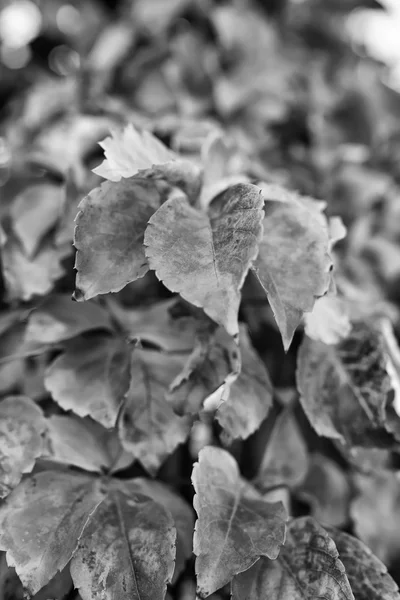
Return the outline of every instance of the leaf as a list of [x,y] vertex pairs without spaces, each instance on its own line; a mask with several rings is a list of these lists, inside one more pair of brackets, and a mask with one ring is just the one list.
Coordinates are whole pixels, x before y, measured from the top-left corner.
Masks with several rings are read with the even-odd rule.
[[305,338],[300,348],[298,356],[297,379],[301,402],[305,412],[312,425],[319,435],[346,442],[350,445],[383,447],[389,445],[394,441],[387,430],[390,424],[387,418],[388,398],[392,388],[391,379],[387,371],[387,358],[380,331],[370,323],[359,322],[354,324],[350,335],[336,346],[330,346]]
[[109,431],[96,422],[88,418],[82,419],[73,415],[54,415],[47,419],[47,430],[46,434],[47,448],[47,456],[53,460],[62,464],[72,465],[87,471],[102,472],[112,469],[112,472],[125,468],[133,462],[133,457],[127,453],[123,453],[119,440],[114,430]]
[[234,578],[232,585],[232,600],[239,600],[243,598],[249,600],[257,600],[264,598],[275,600],[302,600],[306,598],[325,598],[331,600],[355,600],[337,549],[333,541],[321,526],[310,517],[303,517],[292,520],[289,524],[287,530],[287,538],[278,558],[274,562],[263,557],[250,569]]
[[36,459],[42,454],[43,446],[42,436],[46,428],[46,421],[40,408],[29,398],[22,396],[10,396],[0,401],[0,499],[8,495],[19,483],[24,473],[28,473],[33,469]]
[[305,332],[307,336],[314,340],[322,342],[329,345],[338,343],[350,334],[351,328],[347,305],[342,299],[335,296],[328,295],[317,299],[312,312],[304,314],[305,328]]
[[119,291],[129,283],[145,275],[148,270],[148,266],[143,247],[143,235],[149,219],[161,204],[160,194],[154,183],[131,178],[122,180],[117,183],[106,182],[93,190],[80,203],[76,223],[74,243],[77,250],[75,269],[77,269],[75,296],[77,300],[87,300],[101,294]]
[[158,501],[151,498],[136,480],[101,479],[69,472],[45,471],[23,481],[8,497],[0,507],[0,548],[7,550],[7,561],[10,566],[14,566],[23,584],[30,593],[35,593],[50,581],[57,571],[63,569],[71,559],[71,574],[75,587],[79,587],[83,600],[90,600],[94,597],[129,599],[150,598],[150,594],[157,600],[163,600],[167,583],[171,580],[174,568],[176,534],[173,517]]
[[[0,560],[0,600],[25,600],[27,596],[24,592],[23,586],[16,573],[14,568],[8,567],[6,561],[6,554],[2,553]],[[65,600],[72,591],[73,585],[68,566],[61,571],[57,573],[55,577],[35,595],[30,600],[47,600],[51,597],[51,600]]]
[[[289,348],[295,331],[304,313],[312,311],[316,299],[327,292],[330,280],[329,272],[332,266],[332,261],[329,255],[329,236],[327,222],[319,210],[311,209],[309,204],[293,193],[293,198],[289,201],[275,201],[276,189],[272,186],[264,191],[267,199],[265,204],[264,233],[260,245],[259,253],[254,266],[255,273],[266,293],[277,323],[281,333],[285,349]],[[290,195],[290,192],[277,188],[279,193]]]
[[190,206],[185,198],[172,198],[163,204],[149,221],[145,234],[146,255],[150,266],[169,289],[180,293],[182,297],[196,306],[202,307],[208,316],[224,327],[231,336],[238,336],[238,312],[240,301],[240,291],[248,270],[258,251],[258,244],[262,231],[261,226],[263,199],[259,190],[255,186],[239,184],[231,187],[222,194],[211,204],[207,215]]
[[26,301],[30,300],[35,296],[45,295],[53,289],[55,282],[65,274],[60,261],[70,252],[64,248],[58,249],[49,242],[44,243],[32,259],[27,256],[19,242],[13,233],[0,229],[0,240],[2,268],[7,290],[8,300],[21,300]]
[[241,371],[237,378],[227,384],[228,390],[225,401],[221,403],[216,412],[216,417],[223,430],[223,438],[226,443],[238,438],[245,439],[259,428],[262,422],[267,416],[272,406],[273,392],[272,384],[267,370],[253,348],[248,334],[245,328],[241,326],[240,335]]
[[103,498],[99,480],[83,475],[47,471],[26,479],[11,493],[0,507],[0,548],[7,551],[7,564],[14,567],[23,584],[31,594],[36,593],[54,577],[58,571],[63,569],[70,560],[76,548],[78,540],[91,514]]
[[[133,309],[128,309],[118,305],[112,298],[108,297],[107,302],[109,310],[130,339],[135,339],[152,344],[167,352],[188,352],[194,347],[197,325],[196,317],[188,315],[179,316],[180,301],[175,298],[155,303],[149,307]],[[175,310],[179,314],[174,316]]]
[[44,183],[30,186],[26,188],[15,198],[11,207],[10,214],[12,228],[22,245],[27,257],[32,258],[38,250],[44,237],[55,225],[61,213],[64,196],[64,191],[62,187],[52,184]]
[[371,550],[376,556],[386,564],[390,564],[397,559],[400,549],[400,542],[398,534],[400,523],[400,477],[398,472],[393,472],[383,468],[369,475],[356,475],[354,481],[356,492],[356,496],[351,505],[351,517],[354,524],[354,532]]
[[135,485],[140,492],[151,498],[170,512],[173,518],[177,533],[176,544],[176,557],[173,584],[183,570],[186,562],[192,556],[192,543],[194,524],[194,517],[192,508],[168,486],[160,482],[142,478],[135,479]]
[[213,199],[220,193],[224,191],[230,186],[235,184],[247,182],[246,176],[239,174],[244,171],[241,159],[236,148],[228,143],[221,132],[214,133],[209,136],[202,148],[202,160],[204,167],[203,182],[199,201],[199,205],[203,210],[207,210]]
[[337,527],[344,526],[348,523],[351,494],[350,484],[346,475],[336,462],[320,454],[313,454],[310,459],[309,469],[306,477],[299,489],[297,493],[301,499],[309,503],[311,507],[311,515],[317,520],[325,525],[329,525]]
[[276,487],[284,485],[290,488],[294,487],[300,484],[307,474],[309,459],[307,445],[297,422],[291,409],[287,407],[279,416],[276,421],[264,453],[257,477],[254,482],[262,491],[266,491],[270,488]]
[[399,600],[400,596],[397,584],[388,573],[385,565],[376,557],[373,554],[369,548],[356,538],[336,529],[329,527],[325,527],[327,532],[333,540],[339,553],[340,559],[343,563],[345,567],[347,577],[357,600]]
[[31,313],[27,326],[25,338],[27,343],[54,344],[72,338],[90,330],[99,329],[111,329],[111,323],[108,314],[98,305],[93,302],[83,304],[77,303],[72,301],[69,295],[59,294],[55,294],[45,298],[41,304]]
[[[224,390],[224,385],[231,377],[235,378],[240,370],[240,355],[237,345],[231,336],[230,337],[222,327],[216,329],[214,324],[204,320],[203,324],[198,323],[196,342],[191,353],[185,362],[180,372],[171,383],[168,398],[177,413],[182,414],[194,414],[202,410],[203,404],[207,402],[211,395],[221,389],[221,395]],[[214,406],[210,408],[203,407],[207,410],[215,410]]]
[[249,568],[262,556],[269,556],[272,560],[276,558],[285,539],[285,511],[281,503],[272,504],[265,502],[260,494],[248,483],[240,477],[238,467],[233,457],[226,451],[212,447],[205,447],[199,454],[199,462],[194,465],[192,480],[196,493],[193,504],[198,516],[196,524],[193,543],[196,556],[196,567],[198,594],[205,598],[232,580],[233,576]]
[[106,497],[91,517],[79,540],[78,546],[71,563],[71,576],[83,600],[91,600],[96,597],[105,599],[136,600],[164,600],[167,583],[171,580],[174,568],[175,546],[176,534],[172,517],[162,506],[146,496],[141,495],[134,481],[112,484]]
[[131,383],[127,394],[120,424],[120,435],[123,446],[154,476],[169,454],[173,452],[178,445],[184,442],[190,432],[191,420],[187,415],[183,417],[176,415],[167,400],[169,385],[174,377],[182,368],[182,361],[178,356],[147,350],[136,349],[132,352],[131,369]]
[[90,416],[107,428],[114,427],[120,404],[129,386],[130,378],[130,350],[127,344],[120,338],[100,334],[84,338],[78,338],[68,343],[65,352],[55,359],[48,367],[45,378],[46,389],[51,393],[54,400],[65,410],[71,410],[81,417]]
[[106,158],[99,167],[95,168],[93,172],[113,182],[120,182],[122,178],[129,178],[137,174],[138,171],[150,168],[155,164],[160,165],[176,159],[177,155],[171,151],[160,141],[148,131],[144,130],[140,132],[135,128],[133,124],[129,124],[121,131],[112,131],[110,136],[98,143],[104,150]]

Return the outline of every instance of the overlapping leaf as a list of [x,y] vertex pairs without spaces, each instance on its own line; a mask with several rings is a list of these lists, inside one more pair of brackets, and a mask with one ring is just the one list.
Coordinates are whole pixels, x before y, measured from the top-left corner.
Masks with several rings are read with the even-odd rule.
[[138,493],[134,482],[109,486],[108,493],[85,526],[77,544],[77,548],[71,563],[71,573],[74,583],[84,600],[100,597],[109,600],[116,598],[125,599],[145,600],[164,599],[167,584],[172,578],[174,566],[176,532],[172,518],[162,506],[151,499]]
[[390,432],[397,432],[397,416],[391,405],[390,394],[394,387],[387,368],[389,356],[385,349],[380,330],[369,322],[359,322],[354,324],[351,334],[334,347],[305,338],[299,352],[297,378],[303,407],[311,423],[319,435],[336,439],[351,445],[370,446],[388,446],[394,441]]
[[[25,480],[8,497],[6,501],[0,508],[0,548],[7,551],[7,563],[14,566],[23,584],[30,593],[35,593],[49,582],[58,570],[62,570],[72,558],[71,573],[75,587],[78,587],[83,600],[90,600],[95,594],[105,598],[153,598],[163,600],[167,584],[173,576],[176,534],[173,515],[158,502],[163,491],[160,483],[153,495],[151,483],[142,484],[141,480],[108,480],[65,472],[45,471]],[[172,504],[172,492],[166,488],[167,505]],[[179,527],[181,536],[186,536],[181,522]],[[177,506],[183,502],[177,498]]]
[[329,272],[332,267],[332,260],[329,254],[330,244],[327,222],[317,205],[311,204],[308,198],[304,199],[274,186],[263,188],[266,199],[263,237],[260,243],[260,250],[255,263],[255,272],[268,297],[269,302],[280,330],[285,348],[289,347],[295,331],[301,320],[304,313],[312,310],[316,299],[327,292],[330,280]]
[[136,457],[150,473],[155,474],[168,455],[180,444],[184,442],[190,430],[191,420],[188,416],[180,416],[174,413],[172,406],[167,401],[169,386],[174,378],[180,371],[183,365],[182,358],[176,355],[170,355],[159,352],[148,350],[135,349],[132,353],[131,366],[131,383],[127,393],[120,423],[120,433],[123,446]]
[[233,457],[224,450],[211,447],[207,447],[200,452],[199,461],[194,467],[192,479],[196,493],[193,503],[198,516],[194,536],[194,552],[196,556],[196,566],[198,593],[202,597],[206,597],[230,581],[237,574],[246,570],[259,560],[260,556],[267,556],[272,559],[276,558],[285,539],[285,511],[281,503],[270,504],[249,484],[240,477],[238,467]]
[[107,430],[98,423],[88,418],[82,419],[73,415],[53,415],[46,420],[46,449],[43,456],[61,464],[72,465],[87,471],[98,472],[110,471],[114,472],[125,468],[133,462],[134,458],[131,454],[123,451],[115,430]]
[[91,514],[104,497],[99,480],[83,475],[73,475],[61,472],[44,472],[23,481],[7,498],[0,508],[0,548],[7,551],[7,563],[14,567],[24,586],[33,594],[37,592],[53,578],[58,571],[63,569],[70,560],[76,548],[78,540]]
[[90,416],[106,427],[114,427],[120,404],[129,386],[130,380],[130,350],[127,344],[119,338],[108,335],[97,334],[86,338],[79,337],[69,342],[64,353],[59,356],[50,364],[45,377],[46,389],[51,393],[54,400],[65,410],[72,410],[81,417]]
[[100,188],[95,188],[80,204],[76,223],[74,243],[77,249],[76,262],[77,275],[75,296],[77,300],[87,300],[99,294],[119,291],[128,283],[143,276],[149,270],[143,247],[143,237],[148,220],[161,204],[159,191],[153,183],[130,178],[116,182],[104,182]]
[[107,312],[98,305],[93,302],[84,304],[79,304],[71,300],[70,296],[61,294],[55,294],[45,298],[41,304],[30,315],[26,331],[26,342],[31,343],[52,344],[72,338],[81,334],[87,331],[98,329],[111,329],[111,324]]
[[343,563],[346,570],[346,574],[351,586],[353,592],[357,600],[399,600],[400,598],[398,587],[392,577],[388,574],[387,569],[383,563],[373,554],[369,548],[356,538],[336,529],[324,527],[334,542],[338,550],[340,559]]
[[239,184],[231,187],[219,196],[211,205],[207,215],[192,207],[184,197],[172,198],[163,204],[150,220],[145,235],[146,254],[151,268],[155,270],[158,278],[172,291],[179,292],[183,298],[195,305],[203,308],[207,315],[225,328],[230,335],[238,336],[238,312],[240,301],[240,291],[247,273],[258,252],[258,244],[262,231],[261,226],[263,199],[258,188],[249,184]]
[[253,348],[248,334],[245,328],[241,326],[240,333],[241,372],[233,382],[228,382],[226,399],[218,408],[216,417],[224,431],[224,437],[226,441],[239,438],[244,440],[256,431],[268,414],[272,406],[273,388],[268,372],[264,365]]
[[240,600],[244,598],[251,600],[259,600],[266,598],[273,600],[303,600],[303,598],[328,598],[332,600],[354,600],[354,596],[334,542],[320,525],[309,516],[292,520],[288,526],[286,541],[277,559],[273,561],[266,558],[261,558],[248,570],[234,578],[232,585],[232,600]]

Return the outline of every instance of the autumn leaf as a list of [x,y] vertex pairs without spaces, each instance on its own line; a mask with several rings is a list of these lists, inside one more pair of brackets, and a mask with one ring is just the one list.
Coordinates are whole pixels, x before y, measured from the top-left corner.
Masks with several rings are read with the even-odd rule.
[[238,312],[240,301],[240,291],[248,270],[258,251],[258,244],[262,231],[261,225],[263,200],[258,188],[249,184],[245,185],[240,184],[231,187],[223,193],[211,204],[207,215],[190,206],[184,197],[176,197],[165,202],[149,221],[145,236],[146,255],[149,261],[150,268],[155,270],[158,278],[172,291],[179,292],[183,298],[195,305],[203,308],[207,315],[225,328],[231,336],[238,336]]
[[272,560],[276,558],[285,539],[285,511],[281,503],[271,504],[263,500],[262,496],[248,483],[240,477],[238,467],[233,457],[227,452],[219,448],[207,447],[199,453],[199,462],[194,465],[192,480],[196,494],[193,502],[198,518],[196,524],[193,543],[196,556],[196,568],[198,593],[203,597],[207,597],[227,583],[237,574],[249,568],[262,556],[269,556]]
[[154,183],[130,178],[116,182],[106,182],[93,190],[80,203],[76,223],[74,243],[77,250],[75,267],[77,271],[75,296],[77,300],[87,300],[101,294],[119,291],[130,282],[144,276],[148,269],[143,247],[143,235],[149,219],[161,204],[160,194]]
[[0,499],[8,495],[18,484],[24,473],[29,473],[33,468],[36,460],[43,452],[43,435],[46,429],[46,422],[42,410],[29,398],[22,396],[10,396],[0,401]]
[[334,542],[320,525],[310,517],[303,517],[292,520],[288,525],[286,542],[282,548],[279,557],[273,561],[266,558],[261,558],[251,568],[235,577],[232,583],[232,600],[239,600],[243,598],[250,600],[261,600],[261,598],[270,598],[274,600],[303,600],[303,598],[332,598],[332,600],[355,600],[343,564],[339,558],[339,554]]
[[112,329],[110,318],[106,311],[97,304],[90,302],[83,304],[77,303],[72,301],[70,295],[55,294],[46,297],[32,313],[30,314],[26,331],[25,338],[27,343],[54,344],[77,336],[85,332],[97,329]]
[[400,598],[398,587],[395,582],[389,574],[384,564],[373,554],[369,548],[356,538],[332,527],[325,527],[325,529],[334,542],[338,550],[340,559],[343,563],[346,570],[346,574],[351,586],[353,592],[357,600],[399,600]]
[[299,350],[297,376],[302,405],[309,420],[319,435],[346,442],[351,445],[383,447],[393,443],[393,439],[389,432],[394,427],[396,418],[391,415],[391,420],[388,419],[389,395],[392,389],[392,382],[387,369],[388,355],[386,354],[379,329],[368,322],[359,322],[354,324],[350,335],[335,346],[330,346],[305,338]]
[[120,404],[129,386],[130,378],[130,350],[127,344],[119,338],[101,334],[97,334],[86,338],[77,338],[68,343],[64,352],[51,363],[46,372],[45,381],[46,389],[51,393],[54,400],[65,410],[71,410],[81,417],[90,416],[106,427],[114,427]]
[[184,442],[189,433],[191,425],[190,417],[176,415],[167,399],[169,386],[175,376],[182,368],[182,359],[176,355],[170,355],[156,351],[136,349],[132,352],[131,367],[131,384],[127,392],[123,411],[120,423],[120,433],[122,444],[151,474],[155,475],[157,471],[169,454],[173,452],[178,445]]
[[174,568],[175,546],[176,534],[173,519],[163,507],[136,489],[135,481],[109,484],[108,493],[100,505],[91,516],[77,543],[77,549],[71,562],[71,574],[75,587],[78,588],[83,600],[92,600],[95,596],[107,599],[163,600],[167,584],[172,578]]
[[[327,292],[330,280],[329,272],[332,267],[332,260],[329,254],[330,247],[328,225],[320,210],[294,193],[280,191],[279,187],[263,187],[263,192],[267,200],[265,204],[264,232],[258,256],[255,262],[254,271],[265,291],[281,333],[285,349],[289,348],[295,331],[301,320],[304,313],[312,311],[316,299]],[[274,199],[277,194],[284,194],[284,198]]]

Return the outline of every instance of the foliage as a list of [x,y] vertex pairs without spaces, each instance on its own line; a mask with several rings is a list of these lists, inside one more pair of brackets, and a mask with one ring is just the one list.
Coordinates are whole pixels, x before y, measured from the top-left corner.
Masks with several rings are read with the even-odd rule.
[[[309,0],[277,3],[256,1],[140,0],[119,3],[111,20],[100,3],[85,1],[75,7],[87,35],[65,34],[70,59],[56,77],[35,63],[20,71],[20,81],[3,65],[11,100],[0,114],[0,253],[1,257],[0,370],[0,599],[22,597],[95,600],[189,600],[193,598],[294,600],[300,598],[400,600],[400,502],[399,458],[400,450],[400,294],[398,127],[400,101],[382,79],[382,65],[357,55],[341,25],[361,2]],[[50,27],[54,10],[43,1],[44,27]]]

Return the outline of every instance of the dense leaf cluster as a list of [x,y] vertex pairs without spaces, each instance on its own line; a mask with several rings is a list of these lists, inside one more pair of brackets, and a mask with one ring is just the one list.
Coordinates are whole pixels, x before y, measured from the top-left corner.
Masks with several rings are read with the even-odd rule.
[[356,56],[341,29],[350,6],[315,0],[282,3],[281,9],[268,12],[262,2],[140,1],[123,3],[116,21],[110,24],[98,8],[98,24],[91,43],[78,48],[85,58],[79,76],[54,79],[41,73],[3,120],[4,140],[12,158],[2,192],[0,243],[3,293],[0,317],[0,591],[0,598],[111,600],[184,600],[211,597],[215,600],[295,600],[305,598],[398,600],[400,503],[400,371],[398,287],[400,280],[399,185],[393,158],[398,144],[393,127],[400,108],[380,79],[381,66]]

